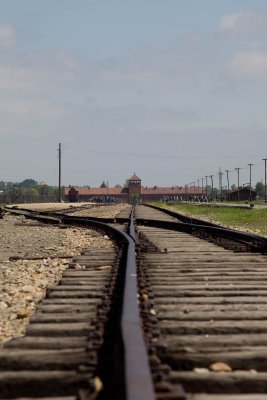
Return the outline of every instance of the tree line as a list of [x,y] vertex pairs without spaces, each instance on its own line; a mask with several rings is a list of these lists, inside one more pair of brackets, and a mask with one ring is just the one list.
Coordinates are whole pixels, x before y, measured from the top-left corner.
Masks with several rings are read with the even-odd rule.
[[5,193],[8,197],[8,195],[12,196],[12,194],[16,193],[16,196],[21,195],[28,195],[33,197],[46,196],[52,196],[58,194],[58,188],[54,186],[50,186],[43,183],[39,183],[33,179],[26,179],[22,181],[14,183],[15,182],[10,182],[0,181],[0,192]]

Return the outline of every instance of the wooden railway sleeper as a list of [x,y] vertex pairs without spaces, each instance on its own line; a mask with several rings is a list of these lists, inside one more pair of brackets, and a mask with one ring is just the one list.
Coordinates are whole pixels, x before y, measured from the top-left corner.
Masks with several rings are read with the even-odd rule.
[[146,265],[142,256],[142,249],[139,250],[137,259],[138,261],[138,281],[139,301],[140,313],[143,323],[143,327],[145,334],[147,347],[148,345],[149,358],[156,395],[157,400],[186,400],[186,395],[183,389],[180,385],[175,386],[169,382],[168,375],[171,369],[168,365],[162,363],[156,353],[155,342],[160,334],[160,330],[156,328],[158,321],[156,315],[153,315],[152,311],[154,311],[154,303],[153,301],[154,295],[151,289],[150,290],[149,276],[146,270]]
[[[145,340],[148,346],[149,352],[149,359],[156,392],[156,396],[158,400],[172,400],[185,399],[186,397],[181,386],[172,385],[168,377],[170,371],[170,367],[162,362],[157,348],[159,345],[157,341],[160,331],[157,327],[158,321],[157,315],[150,312],[154,310],[154,294],[150,287],[149,276],[145,262],[142,257],[142,252],[153,253],[155,249],[146,238],[146,242],[144,246],[137,246],[138,276],[138,288],[140,312],[144,329],[146,336]],[[87,348],[89,357],[87,362],[82,363],[77,369],[82,373],[88,371],[90,366],[95,364],[97,360],[97,354],[96,350],[104,343],[106,333],[105,326],[109,322],[109,318],[112,318],[113,311],[109,312],[109,304],[114,301],[115,303],[120,296],[116,288],[117,282],[115,277],[110,280],[109,284],[105,285],[107,291],[104,295],[100,297],[102,301],[102,305],[97,307],[97,314],[98,318],[94,320],[95,331],[89,333],[88,339],[90,343]],[[94,400],[96,395],[90,388],[80,390],[77,400]],[[210,242],[215,240],[216,242],[228,246],[228,239],[224,239],[220,237],[212,240],[209,236],[205,234]],[[116,267],[112,267],[112,272],[117,276]],[[114,325],[112,321],[110,327],[111,331]],[[239,250],[243,245],[239,243]]]
[[257,241],[252,239],[253,240],[248,240],[236,239],[228,237],[224,237],[215,233],[213,234],[206,232],[204,228],[193,228],[192,233],[195,236],[208,241],[212,243],[218,244],[218,245],[230,250],[241,252],[258,252],[262,253],[266,252],[266,246],[263,239]]
[[144,253],[150,252],[148,253],[155,252],[160,252],[159,248],[154,244],[150,242],[144,233],[139,231],[137,235],[136,251],[138,255],[139,252],[142,253],[146,252]]
[[183,388],[179,385],[176,387],[168,381],[168,375],[171,370],[169,366],[163,364],[156,353],[155,342],[160,335],[160,331],[157,327],[158,323],[158,319],[152,312],[154,309],[154,304],[153,300],[154,296],[152,290],[150,289],[149,278],[146,270],[146,266],[142,256],[142,249],[139,250],[137,259],[138,271],[138,284],[139,302],[140,314],[142,321],[145,338],[148,349],[149,359],[157,400],[185,400],[186,398]]

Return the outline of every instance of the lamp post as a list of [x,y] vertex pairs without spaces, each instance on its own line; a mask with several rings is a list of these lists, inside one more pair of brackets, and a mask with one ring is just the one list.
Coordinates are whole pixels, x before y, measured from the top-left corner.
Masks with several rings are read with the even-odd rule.
[[219,174],[219,196],[221,202],[222,200],[222,181],[223,171],[222,173],[221,169],[220,167]]
[[248,166],[249,164],[250,172],[250,184],[249,182],[250,190],[249,197],[249,201],[251,201],[251,168],[254,164],[249,163]]
[[238,181],[238,203],[240,199],[239,192],[239,170],[242,168],[235,168],[236,171],[237,169]]
[[262,159],[265,163],[265,178],[264,183],[265,181],[264,188],[264,192],[265,196],[264,194],[265,202],[266,203],[267,202],[267,198],[266,185],[266,163],[267,159],[265,158],[266,159]]
[[230,196],[229,189],[229,170],[225,170],[227,174],[227,198],[229,202],[229,194]]
[[58,202],[60,203],[62,201],[61,196],[61,143],[59,143],[58,154]]
[[212,185],[211,194],[212,199],[213,197],[213,176],[215,175],[210,175],[211,181],[211,187]]

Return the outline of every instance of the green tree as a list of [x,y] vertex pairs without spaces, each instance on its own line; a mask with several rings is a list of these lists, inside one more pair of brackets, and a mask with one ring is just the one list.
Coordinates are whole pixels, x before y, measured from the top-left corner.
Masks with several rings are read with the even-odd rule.
[[28,188],[25,190],[25,194],[28,195],[35,197],[39,196],[38,195],[38,191],[36,189],[32,188]]
[[264,185],[262,182],[257,182],[255,186],[255,187],[257,194],[263,194],[265,190]]
[[10,182],[1,181],[0,184],[0,190],[5,190],[9,189],[13,187],[14,183]]
[[35,180],[31,179],[27,179],[23,180],[19,185],[22,187],[27,188],[35,187],[33,186],[37,185],[37,182]]
[[140,197],[138,193],[132,193],[131,196],[130,201],[132,205],[137,205],[138,203],[139,205]]
[[205,188],[205,191],[207,194],[211,194],[212,190],[212,186],[211,185],[207,185]]
[[100,186],[100,188],[107,188],[108,187],[107,184],[103,181]]

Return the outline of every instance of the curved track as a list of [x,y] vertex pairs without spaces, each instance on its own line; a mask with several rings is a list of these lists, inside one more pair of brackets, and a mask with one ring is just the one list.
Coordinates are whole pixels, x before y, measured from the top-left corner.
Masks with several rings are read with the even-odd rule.
[[[58,286],[49,289],[47,296],[32,319],[26,337],[8,342],[0,353],[0,399],[31,398],[67,399],[172,400],[184,399],[193,400],[263,400],[267,391],[267,365],[266,361],[267,325],[266,239],[212,226],[206,226],[197,221],[177,222],[177,216],[147,207],[137,206],[130,222],[129,214],[120,215],[113,219],[68,216],[61,213],[35,213],[26,216],[39,219],[44,222],[93,227],[109,235],[114,241],[113,246],[105,251],[85,249],[81,255],[74,258]],[[135,216],[136,230],[133,224]]]
[[[85,249],[82,255],[73,259],[58,285],[48,290],[47,295],[38,308],[36,313],[31,320],[25,337],[7,342],[0,354],[0,388],[1,398],[57,396],[77,396],[88,395],[97,391],[100,381],[105,381],[105,371],[99,369],[98,363],[105,340],[104,333],[104,326],[107,322],[116,287],[125,245],[125,240],[119,248],[115,240],[113,246],[107,249]],[[25,212],[25,216],[37,219],[47,223],[60,223],[59,217],[46,217],[35,213],[30,215]],[[104,230],[104,226],[95,222],[95,227]],[[73,219],[72,224],[79,223]],[[120,240],[118,234],[116,240]],[[113,233],[109,229],[109,234]]]
[[[13,210],[17,214],[23,213],[27,218],[37,219],[45,223],[62,224],[94,228],[109,235],[113,241],[113,246],[108,250],[85,249],[81,255],[73,259],[58,285],[49,289],[46,299],[42,302],[36,314],[31,320],[25,337],[6,343],[0,353],[0,399],[26,398],[73,399],[120,399],[129,398],[143,399],[143,394],[148,399],[152,399],[154,395],[143,336],[140,326],[137,303],[132,305],[133,295],[137,290],[134,250],[134,239],[123,232],[125,225],[119,230],[110,225],[95,220],[66,216],[50,212],[46,215],[36,212]],[[142,369],[133,368],[133,354],[142,360]],[[134,340],[129,340],[129,333],[134,328]],[[130,293],[126,294],[128,284]],[[129,318],[129,304],[131,313]]]

